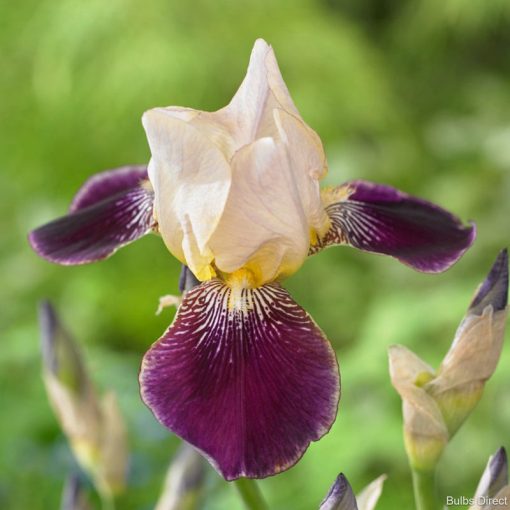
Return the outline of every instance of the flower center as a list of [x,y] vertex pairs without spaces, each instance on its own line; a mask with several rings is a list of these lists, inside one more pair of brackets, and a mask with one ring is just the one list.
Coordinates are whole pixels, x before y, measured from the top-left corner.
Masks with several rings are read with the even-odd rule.
[[224,280],[231,290],[228,302],[228,306],[230,310],[245,310],[249,305],[247,295],[246,289],[252,289],[258,286],[257,283],[257,278],[251,270],[246,268],[241,268],[225,276]]

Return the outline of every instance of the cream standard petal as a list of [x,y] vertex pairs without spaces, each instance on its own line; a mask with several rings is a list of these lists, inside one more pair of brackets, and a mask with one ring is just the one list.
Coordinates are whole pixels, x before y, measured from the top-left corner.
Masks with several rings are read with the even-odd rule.
[[280,274],[293,272],[301,265],[306,257],[309,243],[309,232],[308,219],[300,200],[286,155],[286,148],[271,138],[262,138],[238,151],[232,160],[233,180],[227,203],[219,225],[210,242],[210,246],[216,258],[216,265],[222,272],[231,273],[242,267],[252,270],[257,280],[257,284],[262,284],[275,278]]
[[329,227],[329,219],[322,203],[320,191],[319,182],[327,172],[326,158],[321,141],[318,135],[299,118],[281,109],[275,109],[273,113],[278,132],[278,137],[286,150],[286,158],[293,177],[294,186],[308,218],[309,227],[322,237]]
[[216,146],[223,153],[226,160],[229,161],[238,148],[232,133],[236,130],[229,117],[224,115],[222,110],[215,112],[209,112],[197,110],[189,108],[174,106],[171,106],[160,109],[167,115],[182,120],[194,127],[199,131]]
[[307,255],[306,248],[315,234],[322,234],[328,227],[328,220],[320,198],[319,179],[324,175],[325,157],[319,138],[300,119],[280,109],[274,109],[273,115],[277,132],[277,139],[267,138],[260,139],[238,151],[232,161],[233,182],[226,208],[217,232],[213,236],[210,245],[215,255],[218,268],[225,272],[232,272],[246,265],[255,273],[258,282],[262,283],[281,276],[287,276],[298,269]]
[[282,77],[272,48],[264,40],[260,39],[255,42],[246,75],[243,81],[235,95],[227,106],[215,112],[200,111],[187,108],[171,106],[163,109],[170,116],[186,121],[195,127],[214,143],[224,154],[229,161],[237,150],[259,138],[267,136],[275,136],[277,132],[273,111],[276,108],[285,110],[300,119],[299,113],[292,100]]
[[207,267],[213,257],[208,246],[208,242],[219,221],[224,209],[231,183],[231,169],[220,149],[194,126],[162,109],[153,109],[143,115],[143,124],[146,131],[152,155],[149,171],[149,176],[155,192],[155,213],[163,240],[171,252],[182,261],[186,263],[199,278],[207,279]]
[[246,75],[240,87],[227,107],[217,112],[229,125],[233,135],[239,148],[265,136],[273,136],[275,131],[273,112],[274,108],[280,108],[299,117],[299,113],[291,98],[280,72],[273,50],[264,40],[258,39],[255,43],[251,54],[250,61]]

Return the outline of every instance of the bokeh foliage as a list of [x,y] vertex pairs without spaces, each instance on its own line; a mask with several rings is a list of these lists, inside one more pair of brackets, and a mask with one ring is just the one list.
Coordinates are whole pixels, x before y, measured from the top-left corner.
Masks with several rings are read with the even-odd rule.
[[[153,106],[172,104],[214,110],[226,104],[242,78],[254,38],[263,37],[274,46],[286,82],[304,118],[323,138],[330,165],[329,184],[359,177],[390,184],[441,204],[478,225],[479,237],[473,249],[447,274],[432,276],[418,274],[392,260],[338,248],[313,257],[287,284],[294,297],[314,316],[336,347],[342,371],[343,393],[338,419],[329,435],[311,447],[301,462],[289,472],[260,483],[272,507],[282,510],[315,508],[340,470],[345,472],[356,491],[384,471],[389,477],[378,509],[412,508],[410,479],[401,438],[400,400],[391,388],[387,371],[386,347],[401,342],[433,364],[442,358],[475,288],[483,278],[498,250],[509,243],[510,187],[510,3],[504,0],[415,0],[262,0],[256,1],[100,0],[0,0],[0,166],[3,178],[0,193],[0,336],[1,417],[0,424],[0,508],[12,510],[57,508],[64,480],[74,464],[46,400],[40,376],[40,359],[35,309],[37,300],[49,296],[84,348],[94,378],[102,388],[116,388],[129,425],[132,451],[131,490],[119,507],[128,510],[152,508],[177,441],[158,425],[139,400],[137,378],[140,356],[170,323],[172,311],[154,317],[158,296],[176,292],[179,266],[156,237],[145,238],[101,264],[71,268],[57,267],[37,258],[27,247],[26,231],[64,212],[75,190],[93,172],[125,164],[146,162],[150,155],[140,121],[141,112]],[[440,491],[445,495],[472,495],[488,455],[502,445],[510,446],[510,347],[506,346],[499,366],[478,409],[449,447],[441,468]],[[240,509],[234,490],[210,473],[207,510]]]

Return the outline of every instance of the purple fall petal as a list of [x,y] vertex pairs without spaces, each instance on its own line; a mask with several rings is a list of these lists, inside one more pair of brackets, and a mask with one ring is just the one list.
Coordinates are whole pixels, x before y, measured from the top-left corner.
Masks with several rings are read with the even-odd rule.
[[269,284],[256,289],[233,290],[218,280],[210,280],[187,292],[172,325],[145,355],[140,374],[142,398],[160,422],[200,450],[228,481],[241,477],[262,478],[283,471],[297,462],[311,441],[317,440],[328,431],[336,416],[340,385],[338,368],[334,352],[324,335],[304,310],[277,284]]
[[358,510],[356,499],[351,487],[346,477],[341,473],[336,479],[325,498],[321,504],[319,510]]
[[476,294],[469,308],[469,314],[481,315],[485,307],[491,304],[495,311],[503,310],[506,306],[508,301],[508,253],[505,248],[498,255],[487,277],[478,289]]
[[77,194],[71,206],[71,213],[36,229],[29,234],[29,241],[33,249],[41,256],[52,262],[67,265],[83,264],[100,260],[110,256],[119,248],[141,237],[151,231],[154,225],[153,212],[153,193],[146,178],[146,169],[139,167],[124,167],[119,169],[101,173],[89,180]]
[[454,264],[471,245],[475,239],[476,233],[474,225],[464,226],[459,219],[447,211],[427,201],[411,196],[391,187],[364,181],[352,181],[345,184],[335,191],[344,198],[327,206],[326,210],[332,222],[331,228],[317,246],[312,248],[311,253],[315,253],[324,247],[337,244],[347,244],[365,251],[390,255],[419,271],[428,272],[441,272]]
[[131,165],[105,171],[95,174],[85,182],[76,194],[72,201],[69,212],[74,212],[99,202],[105,199],[137,187],[144,181],[148,180],[148,173],[146,165]]

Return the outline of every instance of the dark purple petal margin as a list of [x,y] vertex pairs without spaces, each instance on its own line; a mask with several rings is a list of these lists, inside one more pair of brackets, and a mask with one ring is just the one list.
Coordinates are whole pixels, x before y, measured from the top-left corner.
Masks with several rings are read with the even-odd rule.
[[101,173],[87,181],[75,198],[71,206],[71,213],[36,229],[29,234],[29,242],[36,253],[50,261],[65,265],[83,264],[100,260],[110,256],[119,248],[141,237],[151,231],[154,226],[153,211],[153,192],[148,181],[146,169],[139,167],[125,167]]
[[358,510],[356,499],[351,487],[346,477],[341,473],[336,479],[329,491],[326,497],[321,504],[319,510]]
[[341,186],[346,198],[327,206],[326,210],[333,225],[316,247],[312,247],[311,254],[327,246],[338,244],[347,244],[365,251],[390,255],[419,271],[428,272],[442,272],[455,263],[472,244],[476,236],[475,225],[464,226],[460,220],[449,212],[430,202],[411,196],[391,187],[364,181],[352,181]]
[[171,326],[146,354],[143,361],[140,376],[142,398],[160,422],[201,451],[226,480],[232,480],[240,477],[263,478],[287,469],[297,462],[311,442],[319,439],[329,430],[336,416],[340,385],[338,367],[334,351],[322,332],[304,310],[277,284],[269,284],[256,289],[233,290],[219,280],[210,280],[187,292]]
[[469,308],[469,314],[481,315],[486,306],[492,305],[495,311],[503,310],[507,306],[508,298],[508,253],[505,248],[498,255],[488,275],[478,289]]

